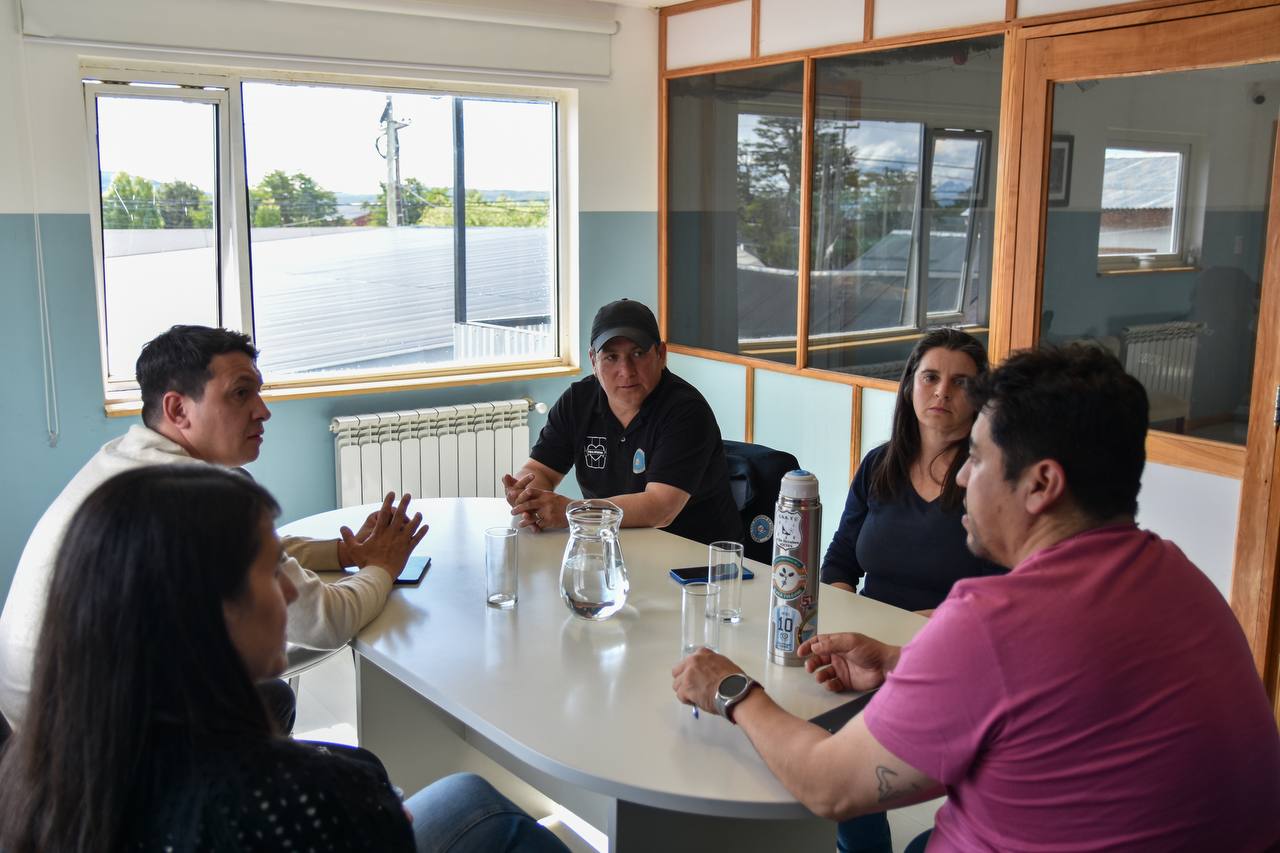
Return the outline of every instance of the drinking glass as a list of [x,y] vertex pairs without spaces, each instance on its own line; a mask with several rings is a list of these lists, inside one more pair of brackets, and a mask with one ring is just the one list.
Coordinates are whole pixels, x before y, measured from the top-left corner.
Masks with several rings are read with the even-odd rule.
[[718,651],[720,626],[719,611],[719,598],[720,590],[717,584],[696,582],[684,585],[682,589],[682,618],[681,641],[682,656],[686,656],[703,647]]
[[517,531],[509,527],[493,527],[485,530],[486,599],[488,606],[500,609],[510,609],[516,606],[518,594],[518,556]]
[[720,621],[728,623],[738,623],[741,618],[741,601],[743,558],[743,544],[731,541],[715,541],[709,545],[708,572],[708,581],[720,587],[719,614]]

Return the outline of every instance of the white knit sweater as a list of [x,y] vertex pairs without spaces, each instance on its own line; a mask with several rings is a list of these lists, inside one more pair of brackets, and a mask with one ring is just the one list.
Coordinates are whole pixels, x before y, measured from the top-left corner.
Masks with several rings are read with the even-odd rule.
[[[0,620],[0,710],[16,728],[25,714],[37,640],[40,632],[54,561],[67,526],[86,497],[99,485],[119,472],[155,464],[198,463],[182,447],[143,425],[133,425],[127,433],[105,444],[83,467],[48,508],[35,527],[22,554]],[[389,572],[371,566],[333,583],[324,583],[313,570],[338,571],[337,540],[314,540],[288,536],[282,540],[287,556],[282,568],[298,590],[298,599],[288,607],[288,641],[313,648],[335,648],[345,643],[382,610],[393,585]]]

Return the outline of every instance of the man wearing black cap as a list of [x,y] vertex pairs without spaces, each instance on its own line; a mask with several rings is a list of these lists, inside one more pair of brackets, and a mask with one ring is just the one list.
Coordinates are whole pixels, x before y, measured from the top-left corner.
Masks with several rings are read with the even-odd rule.
[[517,474],[503,476],[506,497],[521,525],[540,530],[567,527],[565,509],[571,500],[553,491],[572,467],[584,497],[609,499],[624,510],[623,526],[664,528],[673,533],[702,542],[740,539],[740,519],[730,491],[723,443],[713,412],[700,392],[666,369],[666,352],[653,313],[640,302],[622,299],[601,307],[593,322],[589,354],[594,374],[571,385],[555,404],[529,458]]

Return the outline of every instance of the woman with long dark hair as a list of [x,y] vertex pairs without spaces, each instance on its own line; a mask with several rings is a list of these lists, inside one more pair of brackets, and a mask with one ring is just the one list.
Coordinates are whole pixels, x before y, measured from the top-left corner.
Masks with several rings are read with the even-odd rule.
[[[279,507],[268,493],[245,476],[208,465],[168,465],[127,471],[105,482],[84,502],[58,554],[37,654],[30,710],[0,762],[0,846],[9,851],[355,849],[442,849],[453,841],[458,849],[565,850],[558,841],[476,776],[448,777],[401,804],[380,763],[367,752],[295,742],[277,734],[253,682],[278,675],[285,665],[286,606],[297,594],[279,567],[281,550],[272,522]],[[378,525],[406,523],[397,513],[381,515]],[[488,809],[489,820],[476,820],[476,804]]]
[[927,333],[914,348],[905,365],[896,402],[890,441],[870,451],[857,469],[837,531],[823,561],[821,580],[852,592],[864,576],[862,594],[907,610],[929,611],[942,602],[957,579],[1002,571],[968,552],[960,520],[963,514],[963,491],[955,478],[968,456],[968,436],[976,414],[965,393],[968,382],[989,369],[985,349],[979,341],[958,329],[942,328]]
[[[927,333],[912,350],[902,373],[889,442],[870,451],[857,469],[837,531],[823,561],[821,580],[852,592],[865,576],[861,594],[909,610],[929,613],[945,599],[955,580],[1005,571],[969,552],[962,523],[964,493],[955,478],[968,457],[968,435],[977,414],[966,396],[967,383],[989,370],[985,347],[969,334],[947,327]],[[839,853],[888,853],[892,849],[889,825],[885,813],[874,813],[840,823],[836,834]]]

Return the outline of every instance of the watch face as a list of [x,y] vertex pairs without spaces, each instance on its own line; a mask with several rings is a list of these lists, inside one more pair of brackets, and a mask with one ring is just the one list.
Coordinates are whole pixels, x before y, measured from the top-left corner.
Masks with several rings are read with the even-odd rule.
[[735,674],[724,677],[719,686],[718,692],[727,699],[735,698],[746,687],[747,681],[747,677],[742,674]]

